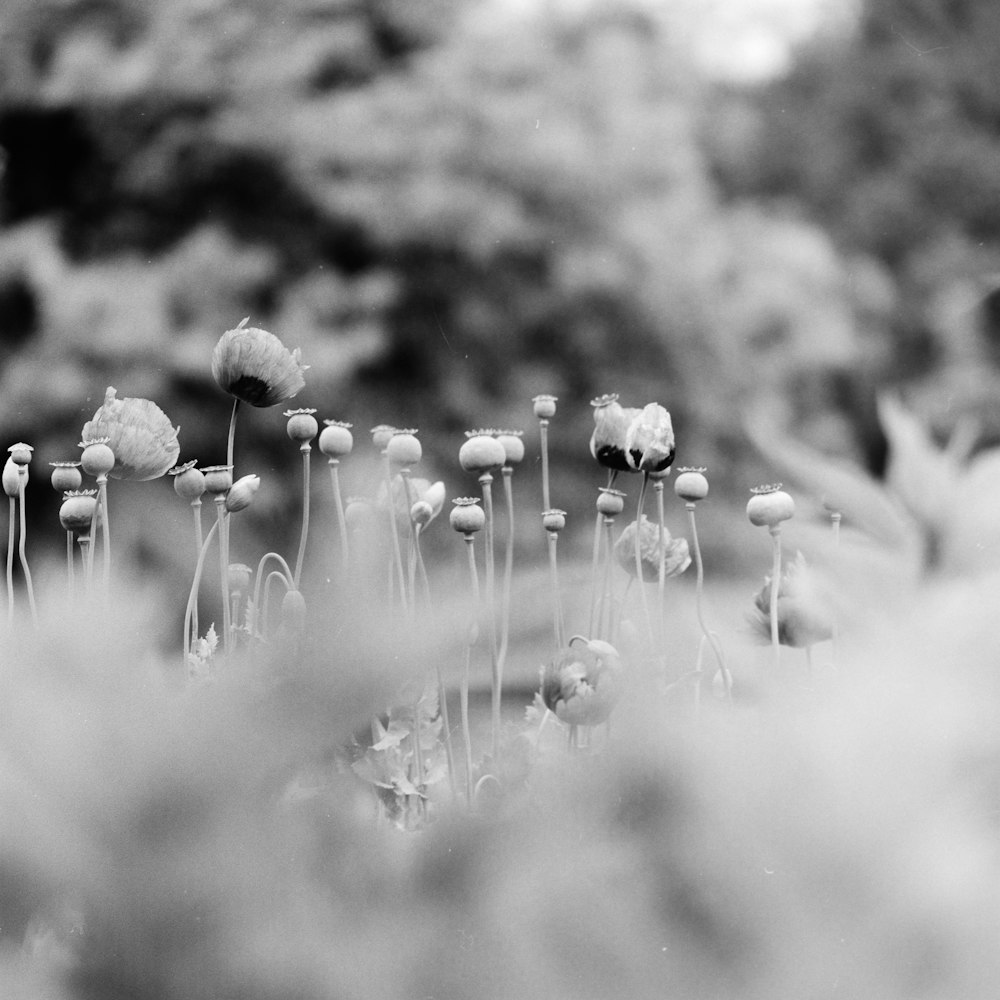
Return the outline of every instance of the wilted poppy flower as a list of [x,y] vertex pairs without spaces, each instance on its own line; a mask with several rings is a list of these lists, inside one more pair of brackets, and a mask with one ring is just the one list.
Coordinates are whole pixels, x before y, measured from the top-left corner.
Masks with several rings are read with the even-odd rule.
[[675,452],[675,442],[670,413],[658,403],[652,403],[644,407],[630,423],[625,436],[625,450],[626,458],[632,470],[650,473],[663,471],[671,465]]
[[584,645],[574,645],[572,639],[570,647],[559,652],[543,671],[542,696],[545,705],[562,721],[570,725],[597,725],[607,720],[622,691],[622,667],[618,651],[608,643],[601,640],[584,640]]
[[[795,559],[786,563],[778,589],[777,610],[779,643],[796,648],[806,647],[832,638],[832,619],[804,557],[800,551]],[[764,585],[754,598],[754,610],[750,616],[750,621],[759,637],[767,641],[771,640],[770,615],[771,578],[766,576]]]
[[[643,514],[640,519],[639,534],[639,545],[643,580],[647,582],[657,581],[659,577],[660,555],[660,528]],[[688,542],[683,538],[673,538],[665,527],[662,533],[665,577],[672,577],[684,572],[691,563]],[[615,557],[621,566],[632,576],[636,575],[635,556],[635,544],[636,524],[633,520],[623,531],[614,545]]]
[[594,411],[595,426],[590,443],[591,454],[602,466],[617,471],[634,472],[638,469],[629,462],[626,456],[626,437],[630,424],[642,412],[635,408],[624,408],[618,403],[618,394],[606,394],[591,401]]
[[176,464],[179,453],[178,428],[174,428],[165,413],[152,401],[139,398],[117,398],[115,388],[108,387],[104,403],[95,413],[93,419],[84,425],[82,438],[85,443],[104,438],[114,454],[115,463],[108,474],[113,478],[134,481],[144,481],[161,477]]
[[212,374],[222,389],[239,400],[260,408],[276,405],[296,395],[305,385],[303,373],[309,368],[301,363],[299,348],[291,353],[276,336],[262,329],[247,327],[245,318],[237,327],[224,333],[216,345],[212,358]]

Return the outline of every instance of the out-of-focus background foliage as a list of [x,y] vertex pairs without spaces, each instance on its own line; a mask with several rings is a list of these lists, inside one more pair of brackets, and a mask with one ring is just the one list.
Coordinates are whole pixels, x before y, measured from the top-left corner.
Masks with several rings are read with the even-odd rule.
[[[877,0],[809,5],[804,26],[772,2],[774,58],[757,65],[722,36],[739,5],[611,0],[588,3],[467,0],[8,0],[0,14],[0,147],[5,152],[0,239],[0,424],[9,439],[35,443],[40,462],[75,457],[79,430],[113,384],[121,395],[153,397],[181,427],[182,459],[223,460],[228,402],[212,381],[208,361],[216,338],[246,315],[301,350],[312,370],[296,403],[354,423],[361,449],[378,422],[421,428],[430,478],[446,478],[451,497],[469,491],[455,460],[464,429],[489,425],[525,428],[534,455],[530,396],[548,391],[561,397],[553,433],[555,500],[584,529],[600,476],[587,455],[591,395],[617,390],[631,406],[659,400],[673,412],[680,464],[708,465],[715,497],[737,500],[772,471],[744,434],[744,418],[759,411],[812,446],[881,471],[885,446],[875,418],[875,391],[897,386],[943,435],[963,417],[978,420],[983,443],[1000,437],[997,397],[1000,356],[1000,90],[994,46],[1000,15],[991,0]],[[244,417],[236,462],[265,476],[257,526],[294,534],[294,458],[276,410]],[[132,526],[176,503],[163,482],[128,509]],[[152,533],[124,527],[138,558],[165,559]]]

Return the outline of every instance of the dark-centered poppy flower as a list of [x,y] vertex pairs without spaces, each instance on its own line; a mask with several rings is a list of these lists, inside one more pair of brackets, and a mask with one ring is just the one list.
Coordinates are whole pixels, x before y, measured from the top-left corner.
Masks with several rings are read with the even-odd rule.
[[637,472],[636,466],[629,463],[626,450],[626,438],[631,422],[642,412],[635,408],[625,408],[620,405],[617,394],[612,393],[600,396],[591,401],[594,411],[595,426],[590,443],[590,449],[594,458],[604,467],[619,472]]
[[[602,640],[588,640],[581,637],[573,637],[568,648],[559,652],[543,671],[542,696],[545,705],[563,722],[570,725],[596,725],[606,721],[622,693],[622,666],[618,652],[612,645]],[[573,644],[579,638],[582,644]]]
[[644,407],[631,421],[625,436],[625,454],[631,470],[649,473],[662,472],[671,465],[675,452],[675,442],[670,413],[658,403],[651,403]]
[[103,405],[84,426],[82,436],[83,442],[94,442],[104,439],[114,455],[114,464],[108,473],[112,478],[134,481],[145,481],[161,477],[176,464],[179,453],[178,428],[173,427],[168,417],[153,401],[140,398],[117,398],[115,387],[108,387]]
[[260,408],[276,405],[296,395],[305,385],[303,374],[309,367],[302,364],[299,350],[289,351],[276,336],[262,329],[247,327],[245,318],[237,327],[224,333],[216,345],[212,358],[212,374],[221,388],[241,401]]

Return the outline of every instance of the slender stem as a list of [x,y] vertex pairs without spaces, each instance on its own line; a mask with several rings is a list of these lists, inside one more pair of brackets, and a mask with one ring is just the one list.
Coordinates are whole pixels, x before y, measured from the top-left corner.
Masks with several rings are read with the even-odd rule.
[[[831,608],[831,657],[833,669],[836,669],[837,661],[837,649],[839,634],[839,624],[835,606]],[[833,538],[833,543],[835,548],[839,547],[840,541],[840,528],[842,515],[837,511],[830,513]]]
[[486,515],[485,560],[485,578],[486,608],[491,660],[491,743],[494,760],[498,760],[499,752],[501,710],[501,697],[495,605],[494,516],[492,498],[492,475],[487,471],[478,478],[482,489],[484,511]]
[[542,470],[543,500],[543,510],[551,510],[551,505],[550,499],[549,476],[548,443],[548,431],[549,421],[544,418],[539,419],[540,435],[540,443]]
[[510,619],[515,525],[512,484],[513,467],[503,466],[502,473],[507,514],[507,536],[505,544],[505,556],[501,598],[501,621],[500,644],[497,662],[498,688],[502,691],[503,675],[509,643]]
[[101,520],[103,564],[102,569],[102,581],[106,598],[110,587],[110,568],[111,564],[110,535],[107,490],[107,475],[100,475],[97,480],[99,495],[99,505]]
[[603,516],[599,510],[595,519],[591,571],[591,593],[588,635],[596,637],[597,613],[599,602],[598,594],[599,586],[598,580],[600,561],[602,535],[601,530]]
[[[727,699],[732,700],[732,679],[725,662],[721,645],[716,635],[707,628],[703,611],[704,569],[697,529],[694,502],[688,501],[685,506],[688,514],[692,548],[694,552],[696,568],[696,615],[703,634],[703,642],[706,638],[713,648],[723,681]],[[702,656],[702,646],[699,645],[699,664]]]
[[339,481],[339,460],[335,458],[329,458],[328,463],[330,471],[331,483],[333,493],[341,546],[341,557],[345,573],[349,567],[349,539],[344,506]]
[[666,631],[665,626],[665,591],[666,569],[666,552],[665,539],[666,535],[664,503],[664,485],[662,476],[654,479],[654,491],[656,496],[658,543],[658,575],[657,579],[658,591],[658,614],[660,630],[659,635],[661,644],[661,648],[665,648]]
[[[200,498],[196,498],[190,502],[193,513],[195,545],[195,553],[196,559],[200,553],[203,542],[203,533],[201,513],[202,513],[202,502]],[[193,610],[192,622],[193,638],[197,638],[200,634],[198,604],[196,600]]]
[[439,695],[439,708],[441,716],[448,767],[449,784],[452,798],[456,798],[455,758],[448,711],[447,694],[440,657],[436,657],[435,662]]
[[234,449],[235,431],[237,419],[237,414],[240,402],[239,398],[234,398],[234,402],[232,410],[228,434],[227,451],[227,465],[234,470]]
[[260,617],[262,625],[266,625],[270,604],[270,586],[273,580],[277,580],[283,583],[287,591],[294,589],[292,579],[280,570],[273,570],[267,574],[264,581],[263,590],[263,606]]
[[773,663],[776,668],[780,665],[779,623],[777,606],[781,575],[781,528],[779,523],[769,529],[772,539],[772,548],[773,554],[769,610],[771,639],[773,651]]
[[231,624],[228,588],[228,575],[229,553],[227,526],[225,504],[225,497],[222,493],[215,497],[217,513],[216,525],[219,532],[219,557],[223,619],[223,645],[224,653],[228,656],[231,650]]
[[557,648],[562,648],[564,644],[564,634],[563,619],[560,596],[557,555],[558,531],[548,531],[548,542],[550,573],[550,585],[552,592],[552,599],[554,631]]
[[88,534],[79,536],[77,540],[80,550],[80,555],[81,567],[84,573],[85,589],[89,591],[92,571],[92,553],[91,536]]
[[72,531],[67,531],[66,535],[68,599],[71,605],[74,603],[75,593],[75,573],[74,569],[75,555],[74,535]]
[[[196,603],[205,561],[205,557],[213,537],[219,526],[218,522],[213,525],[204,541],[199,553],[192,584],[186,608],[184,624],[184,662],[187,667],[187,659],[193,649],[193,641],[191,631],[191,625],[193,609]],[[90,540],[81,536],[80,541],[81,545]]]
[[[420,537],[422,530],[422,526],[418,524],[414,530],[414,563],[420,579],[424,602],[425,610],[430,611],[432,604],[429,580],[422,555],[420,544]],[[411,590],[414,589],[411,581]],[[414,603],[415,601],[415,589],[414,591]]]
[[612,563],[614,518],[609,516],[604,518],[604,528],[605,536],[602,602],[598,636],[613,642],[614,605]]
[[6,571],[6,579],[8,598],[8,624],[13,624],[14,614],[13,564],[15,547],[15,536],[17,517],[16,498],[12,495],[9,499],[9,526]]
[[301,445],[303,477],[303,508],[301,534],[293,579],[295,590],[299,590],[302,568],[304,560],[308,534],[310,511],[310,493],[311,485],[310,481],[311,451],[309,442],[305,442]]
[[[416,555],[416,534],[419,526],[408,515],[409,533],[409,542],[407,555],[408,585],[408,592],[411,604],[410,610],[411,614],[416,614],[416,598],[415,581],[417,556]],[[404,491],[407,513],[411,510],[415,501],[410,478],[410,469],[402,468],[399,472]]]
[[392,561],[399,586],[401,607],[406,615],[408,606],[404,569],[403,565],[396,518],[396,511],[392,487],[392,477],[391,468],[388,457],[383,450],[383,459],[387,493],[387,503],[392,545]]
[[33,621],[37,624],[37,610],[30,571],[26,554],[26,515],[25,488],[27,480],[27,468],[23,466],[18,466],[19,482],[20,533],[19,542],[19,557],[24,575],[31,613]]
[[478,623],[480,608],[480,588],[474,548],[474,534],[468,533],[465,537],[467,548],[473,608],[473,619],[466,651],[465,668],[463,673],[461,694],[463,735],[466,747],[466,773],[467,795],[470,805],[472,801],[472,753],[468,706],[469,686],[469,677],[471,666],[472,647],[478,632]]
[[640,592],[642,608],[649,642],[652,648],[654,641],[652,622],[644,584],[640,542],[640,530],[646,491],[649,477],[648,473],[644,473],[638,500],[635,525],[634,548],[634,556],[636,575],[636,582]]

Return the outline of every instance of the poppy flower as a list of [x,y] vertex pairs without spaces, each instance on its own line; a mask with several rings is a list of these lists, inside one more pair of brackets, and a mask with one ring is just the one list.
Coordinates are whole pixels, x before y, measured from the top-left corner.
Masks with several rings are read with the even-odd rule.
[[615,647],[602,640],[584,640],[584,645],[574,645],[572,639],[569,648],[563,650],[544,668],[542,682],[542,697],[545,704],[562,722],[571,725],[596,725],[606,721],[622,693],[622,667],[619,655]]
[[[642,514],[639,523],[639,544],[643,581],[652,582],[659,580],[661,528]],[[673,538],[665,527],[662,532],[665,577],[669,578],[684,572],[690,566],[691,558],[686,538]],[[636,575],[635,554],[636,521],[632,521],[625,528],[614,545],[614,554],[619,564],[632,576]]]
[[649,473],[662,472],[671,465],[675,452],[675,442],[670,413],[658,403],[651,403],[642,409],[631,421],[625,435],[625,456],[631,470]]
[[620,405],[618,394],[605,394],[591,401],[594,411],[595,426],[590,443],[591,454],[603,467],[616,471],[632,472],[637,471],[636,466],[628,461],[626,450],[626,438],[631,422],[642,412],[635,408],[625,408]]
[[[795,560],[789,561],[781,575],[777,598],[778,639],[780,644],[798,648],[807,647],[832,638],[832,619],[804,557],[800,551]],[[767,641],[771,641],[770,610],[771,578],[766,576],[764,585],[754,598],[754,609],[750,616],[750,622],[758,636]]]
[[216,345],[212,358],[212,374],[221,388],[241,401],[260,408],[276,405],[296,395],[305,385],[303,373],[309,368],[301,363],[299,348],[291,353],[276,336],[262,329],[244,326],[248,320],[243,320],[237,327],[224,333]]
[[161,477],[176,464],[179,453],[178,428],[174,428],[165,413],[152,401],[139,398],[118,398],[114,387],[108,387],[103,405],[95,413],[93,418],[84,425],[82,437],[84,442],[93,442],[104,438],[114,455],[115,463],[108,473],[112,478],[134,481],[145,481]]

